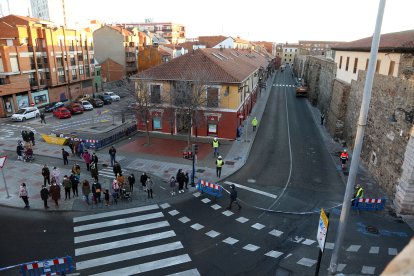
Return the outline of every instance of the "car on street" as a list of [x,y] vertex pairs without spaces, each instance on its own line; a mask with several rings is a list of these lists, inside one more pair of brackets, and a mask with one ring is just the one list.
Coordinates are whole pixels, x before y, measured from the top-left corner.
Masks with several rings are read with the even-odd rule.
[[308,88],[305,82],[302,78],[297,78],[296,81],[296,97],[303,96],[305,96],[306,97],[308,92]]
[[65,106],[71,113],[72,114],[82,114],[84,109],[82,105],[78,103],[74,102],[72,102]]
[[102,100],[104,104],[111,104],[112,102],[112,98],[108,95],[101,94],[96,96],[98,97],[98,98]]
[[18,110],[18,111],[11,116],[11,120],[14,121],[24,121],[28,119],[35,118],[39,118],[40,114],[40,112],[37,107],[25,107]]
[[94,107],[93,106],[89,101],[84,100],[80,101],[80,102],[83,107],[85,111],[93,110]]
[[61,108],[56,108],[58,109],[53,110],[53,116],[54,116],[60,119],[68,118],[72,118],[70,117],[72,116],[70,111],[65,107],[59,107]]
[[48,104],[44,107],[44,111],[47,112],[52,112],[54,109],[64,106],[64,103],[62,102],[52,102]]
[[101,107],[105,104],[104,103],[101,99],[97,98],[92,98],[88,99],[88,102],[90,102],[94,108]]
[[120,96],[119,96],[113,92],[104,92],[103,95],[107,95],[111,97],[112,101],[118,101],[120,100]]

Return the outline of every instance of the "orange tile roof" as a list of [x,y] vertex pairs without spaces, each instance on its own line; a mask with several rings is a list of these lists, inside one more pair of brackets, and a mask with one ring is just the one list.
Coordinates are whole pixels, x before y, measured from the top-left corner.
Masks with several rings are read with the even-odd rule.
[[133,33],[122,27],[118,26],[113,26],[109,25],[107,26],[121,33],[122,35],[127,36],[133,36]]
[[[414,30],[408,30],[404,31],[391,33],[381,35],[379,46],[379,51],[408,51],[412,52],[414,49]],[[333,50],[358,51],[370,51],[372,42],[372,37],[369,37],[350,42],[344,43],[340,43],[332,46]]]
[[207,48],[205,49],[198,49],[193,52],[180,56],[170,61],[148,69],[136,75],[132,78],[152,80],[196,80],[200,78],[207,82],[214,83],[239,83],[243,81],[260,67],[267,67],[268,63],[268,59],[262,55],[254,51],[229,49],[219,49]]
[[211,48],[217,45],[221,42],[228,38],[228,37],[220,35],[221,36],[200,36],[199,39],[200,44],[206,45],[207,48]]

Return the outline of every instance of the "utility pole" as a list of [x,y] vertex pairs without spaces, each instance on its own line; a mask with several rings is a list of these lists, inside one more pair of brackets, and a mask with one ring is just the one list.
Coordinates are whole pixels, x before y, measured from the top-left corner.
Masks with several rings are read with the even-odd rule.
[[376,22],[375,30],[372,41],[369,63],[364,89],[357,129],[355,141],[355,145],[348,179],[339,223],[335,244],[330,263],[329,272],[330,275],[335,275],[337,268],[337,262],[340,249],[343,241],[351,204],[351,198],[359,165],[360,157],[365,129],[371,97],[372,86],[377,58],[378,49],[380,40],[380,34],[385,5],[386,0],[380,0]]

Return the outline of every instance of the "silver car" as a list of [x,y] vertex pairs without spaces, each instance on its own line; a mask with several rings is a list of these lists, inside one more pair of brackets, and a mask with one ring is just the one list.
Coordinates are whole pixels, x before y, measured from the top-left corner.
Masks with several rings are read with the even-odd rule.
[[37,107],[25,107],[18,110],[18,111],[11,116],[12,121],[24,121],[28,119],[34,118],[38,118],[40,117],[40,113]]

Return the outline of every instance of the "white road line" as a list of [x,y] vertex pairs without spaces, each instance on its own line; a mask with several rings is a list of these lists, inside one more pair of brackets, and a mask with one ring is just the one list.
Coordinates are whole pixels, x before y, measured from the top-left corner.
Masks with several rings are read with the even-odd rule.
[[131,227],[113,230],[104,232],[91,234],[82,236],[75,237],[74,239],[74,243],[78,243],[95,240],[112,237],[139,232],[149,230],[160,228],[170,226],[170,224],[166,221],[163,221],[159,222],[147,224]]
[[109,212],[101,213],[90,215],[82,216],[73,218],[73,222],[75,223],[80,222],[97,219],[106,218],[114,216],[123,215],[139,212],[147,211],[156,209],[160,208],[155,204],[151,205],[134,208],[121,210]]
[[228,181],[226,181],[223,183],[230,185],[232,184],[241,189],[247,190],[255,193],[259,194],[276,199],[277,197],[278,196],[270,193],[269,193],[256,189],[242,185]]
[[159,233],[151,234],[144,236],[137,237],[113,242],[95,245],[81,248],[75,249],[75,256],[78,256],[98,252],[129,246],[148,242],[153,241],[164,239],[177,236],[174,231],[170,230],[171,231],[167,231]]
[[172,274],[166,275],[169,276],[199,276],[201,275],[198,271],[197,269],[192,269],[190,270],[184,271]]
[[158,213],[154,213],[137,216],[120,219],[113,220],[96,223],[90,224],[74,227],[74,233],[84,231],[101,228],[120,225],[125,224],[147,220],[164,217],[163,213],[161,212],[156,212]]
[[174,242],[151,247],[122,253],[88,260],[79,262],[76,263],[76,269],[79,270],[85,269],[98,266],[114,263],[122,261],[129,260],[152,255],[171,251],[180,249],[184,248],[180,241],[176,241],[178,242]]
[[124,275],[131,275],[151,271],[157,269],[168,267],[185,263],[192,261],[188,254],[184,254],[174,257],[167,258],[132,266],[123,268],[92,275],[93,276],[103,276]]

